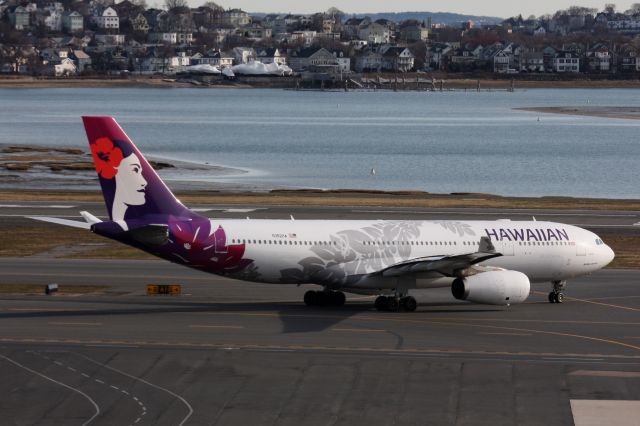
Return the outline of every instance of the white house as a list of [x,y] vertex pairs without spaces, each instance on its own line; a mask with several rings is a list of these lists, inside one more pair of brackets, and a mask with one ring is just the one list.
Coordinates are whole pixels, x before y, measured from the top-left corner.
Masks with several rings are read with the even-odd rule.
[[560,73],[564,73],[568,72],[575,73],[579,72],[580,64],[580,59],[574,54],[570,52],[558,52],[552,61],[552,71]]
[[61,59],[60,63],[53,65],[53,71],[55,76],[62,76],[75,75],[77,70],[76,66],[73,60],[69,58]]
[[125,45],[125,34],[98,34],[94,36],[96,41],[97,42],[104,45],[113,45],[111,46],[120,45]]
[[286,56],[282,53],[281,53],[279,49],[275,48],[267,48],[263,49],[259,49],[257,52],[257,60],[264,64],[275,63],[279,65],[286,65],[287,63]]
[[372,23],[368,25],[363,27],[358,30],[358,38],[366,40],[371,44],[380,44],[389,43],[390,39],[391,33],[388,27],[381,25],[377,23]]
[[108,7],[101,10],[97,8],[97,15],[93,17],[93,20],[99,28],[108,29],[112,29],[119,30],[119,19],[116,11],[112,7]]
[[236,64],[245,64],[256,58],[256,52],[253,48],[241,47],[235,47],[232,51],[234,58]]
[[382,68],[386,70],[392,71],[407,72],[414,68],[415,57],[408,48],[389,46],[381,49],[382,59]]

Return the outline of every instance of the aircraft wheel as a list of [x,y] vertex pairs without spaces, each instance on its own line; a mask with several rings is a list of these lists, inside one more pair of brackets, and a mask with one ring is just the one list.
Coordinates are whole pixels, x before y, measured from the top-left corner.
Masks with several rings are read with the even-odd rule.
[[387,303],[387,310],[392,312],[396,312],[399,310],[400,306],[398,299],[397,299],[394,297],[389,297]]
[[378,296],[375,301],[375,306],[376,310],[380,311],[384,311],[387,310],[387,297],[383,296]]
[[548,295],[548,299],[549,303],[555,303],[555,294],[554,292],[550,292]]
[[319,305],[319,301],[318,292],[311,290],[308,291],[304,293],[304,303],[308,306],[315,306]]
[[333,306],[344,306],[344,305],[346,301],[346,297],[344,293],[340,291],[336,291],[331,293],[331,301]]
[[416,310],[417,306],[417,302],[415,298],[411,296],[403,297],[400,301],[401,306],[405,311],[409,312],[413,312]]
[[555,295],[555,303],[563,303],[563,299],[564,297],[563,293],[560,292]]

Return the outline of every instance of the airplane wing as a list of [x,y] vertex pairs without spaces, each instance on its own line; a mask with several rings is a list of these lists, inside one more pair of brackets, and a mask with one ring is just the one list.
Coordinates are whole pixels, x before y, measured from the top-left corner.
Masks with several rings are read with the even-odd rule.
[[455,276],[455,271],[467,268],[473,265],[492,258],[502,256],[502,254],[495,251],[495,248],[488,237],[482,237],[480,243],[479,251],[460,255],[446,256],[432,256],[412,259],[395,264],[377,272],[386,277],[395,277],[420,273],[437,272],[447,276]]

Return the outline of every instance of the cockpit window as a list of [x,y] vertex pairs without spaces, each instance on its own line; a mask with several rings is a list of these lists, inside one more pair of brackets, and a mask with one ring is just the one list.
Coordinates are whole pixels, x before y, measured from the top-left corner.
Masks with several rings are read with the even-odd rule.
[[600,239],[599,238],[595,240],[597,246],[598,245],[602,245],[605,243]]

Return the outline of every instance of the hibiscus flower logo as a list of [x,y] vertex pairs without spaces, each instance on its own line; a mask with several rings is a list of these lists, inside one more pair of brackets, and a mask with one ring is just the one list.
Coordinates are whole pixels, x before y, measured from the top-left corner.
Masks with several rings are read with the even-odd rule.
[[123,154],[120,148],[114,146],[113,142],[109,138],[103,137],[104,138],[99,138],[91,145],[91,149],[93,158],[97,173],[103,178],[108,179],[114,178],[117,173],[117,168],[123,159]]
[[224,229],[220,226],[211,234],[211,224],[208,219],[187,221],[169,218],[170,244],[166,248],[176,257],[196,268],[218,273],[233,273],[241,271],[254,261],[247,259],[243,259],[245,244],[228,244]]

